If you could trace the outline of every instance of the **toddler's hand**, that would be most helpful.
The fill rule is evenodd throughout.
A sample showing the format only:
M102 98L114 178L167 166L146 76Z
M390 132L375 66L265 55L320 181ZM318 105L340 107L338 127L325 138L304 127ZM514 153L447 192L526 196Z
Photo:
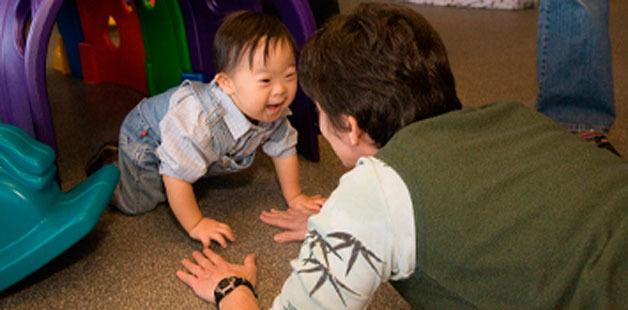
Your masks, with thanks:
M235 237L230 227L225 224L209 218L204 217L201 220L189 233L190 237L201 242L204 248L208 248L212 239L218 243L224 248L227 246L227 239L232 242L235 241Z
M320 195L309 196L304 194L301 194L288 201L289 208L300 210L308 210L319 211L322 206L325 202L326 198Z

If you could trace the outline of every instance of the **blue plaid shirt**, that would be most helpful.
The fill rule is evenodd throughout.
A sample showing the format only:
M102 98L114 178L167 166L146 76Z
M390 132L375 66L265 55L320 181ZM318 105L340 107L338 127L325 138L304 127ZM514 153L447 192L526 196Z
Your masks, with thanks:
M160 160L159 169L160 174L177 178L192 183L204 176L210 176L233 172L247 168L251 165L257 148L261 145L264 152L271 157L281 157L294 154L296 150L297 134L288 121L289 109L277 120L269 123L261 122L257 125L251 124L232 100L220 88L214 80L208 84L185 81L179 87L172 90L167 100L154 100L153 105L167 105L167 108L158 106L144 109L155 111L153 120L146 120L150 123L157 124L160 142L155 152ZM148 119L146 113L141 113Z

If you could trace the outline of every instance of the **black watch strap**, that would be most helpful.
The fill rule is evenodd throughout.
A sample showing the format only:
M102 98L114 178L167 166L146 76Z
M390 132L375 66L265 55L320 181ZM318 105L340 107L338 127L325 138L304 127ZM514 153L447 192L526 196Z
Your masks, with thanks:
M231 292L236 288L241 285L248 287L257 299L257 295L255 289L251 283L247 280L245 278L233 276L229 276L221 280L216 287L214 291L215 304L219 307L220 301Z

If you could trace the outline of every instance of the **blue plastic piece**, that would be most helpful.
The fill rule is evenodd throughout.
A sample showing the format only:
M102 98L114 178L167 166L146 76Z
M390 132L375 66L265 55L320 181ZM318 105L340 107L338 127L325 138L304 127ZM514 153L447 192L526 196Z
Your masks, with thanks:
M187 80L191 80L205 83L209 82L209 80L206 74L202 72L182 72L181 75L181 81Z
M79 43L84 41L83 35L80 22L80 19L76 5L76 0L65 0L58 13L56 20L59 32L62 36L70 67L73 76L82 79L82 75L79 50L78 45Z
M104 211L119 179L119 171L114 165L107 165L68 192L62 192L55 180L55 154L52 148L33 139L20 129L11 125L0 123L0 292L35 271L74 244L92 229Z

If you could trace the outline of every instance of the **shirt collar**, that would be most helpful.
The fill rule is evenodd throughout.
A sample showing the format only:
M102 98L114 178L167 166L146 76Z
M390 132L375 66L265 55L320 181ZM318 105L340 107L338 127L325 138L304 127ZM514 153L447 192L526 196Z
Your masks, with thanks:
M218 85L215 80L211 82L211 89L219 100L221 106L222 105L225 110L225 114L223 118L226 124L234 139L237 140L253 127L253 125L245 116L232 100Z

